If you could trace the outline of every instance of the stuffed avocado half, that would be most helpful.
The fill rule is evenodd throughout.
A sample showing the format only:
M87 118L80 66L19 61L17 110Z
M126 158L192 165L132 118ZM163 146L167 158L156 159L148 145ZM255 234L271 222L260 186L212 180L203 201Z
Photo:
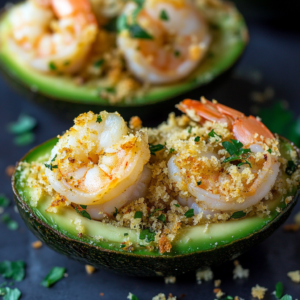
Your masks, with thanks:
M185 115L176 118L171 114L169 120L157 128L142 129L140 120L136 117L131 120L129 129L124 128L120 115L101 112L98 116L91 113L81 115L75 121L75 125L61 137L48 141L29 152L20 162L13 177L13 188L18 209L23 219L32 232L53 249L72 258L95 266L114 270L126 274L142 276L162 276L181 274L203 267L219 264L235 258L270 235L287 219L299 196L299 150L290 142L282 137L274 137L260 121L229 108L203 99L203 103L187 100L178 105L182 111L188 110L189 118ZM82 131L81 138L91 141L86 135L97 128L102 131L112 120L127 132L125 136L121 133L122 142L109 147L103 152L94 145L100 153L101 159L96 163L92 148L88 150L89 161L85 163L82 154L87 144L83 143L77 149L73 139L85 125L86 131ZM207 109L215 108L222 112L219 117L229 123L211 123L208 114L199 126L196 121L202 104ZM124 172L132 168L141 174L131 184L125 176L118 181L113 169L121 168L124 161L126 166ZM126 164L127 156L122 158L120 163L115 157L111 171L107 169L114 153L121 158L123 151L132 151L130 155L131 165ZM262 135L246 135L249 124ZM171 178L175 166L186 167L176 171L175 176L183 175L182 180ZM228 201L223 201L222 192L231 196ZM110 140L103 134L100 143L106 143ZM90 190L86 193L87 177L91 183ZM105 171L104 175L94 172L98 167ZM96 184L101 184L96 193L91 193ZM117 197L116 191L121 187L123 192ZM65 176L66 168L71 168L72 172ZM239 191L234 185L238 185L246 191ZM103 184L94 176L102 176ZM231 122L235 117L242 122ZM217 181L214 176L221 172ZM81 161L76 162L79 153ZM135 167L133 161L140 161ZM231 190L225 192L227 185ZM105 177L109 173L109 182ZM150 173L150 180L145 179ZM240 132L239 140L235 140Z
M151 42L150 35L144 30L136 24L132 25L124 22L124 13L119 20L106 18L98 20L98 24L103 24L99 32L93 33L96 37L92 45L88 57L79 69L77 65L73 66L72 61L67 59L54 63L54 60L44 61L29 54L24 55L16 44L21 43L21 47L30 48L26 43L22 44L27 37L15 37L13 24L23 27L12 16L25 2L21 3L3 11L0 20L0 65L1 71L6 78L29 92L31 96L41 99L68 102L75 104L129 106L139 106L154 103L173 98L178 95L210 82L234 65L243 52L248 42L248 31L243 18L233 5L226 3L209 0L205 1L195 1L206 20L208 33L207 45L200 56L199 48L188 50L196 56L202 59L196 67L185 67L190 72L181 79L173 78L175 66L171 72L142 79L152 71L146 66L135 66L131 60L131 53L126 53L129 44L137 41L119 41L117 47L116 36L121 35L120 40L129 34L132 39L139 40L146 49L151 48L147 43ZM175 49L171 60L165 56L164 63L180 60L180 51ZM167 10L162 10L164 14L164 23L168 22ZM118 23L119 34L114 29L113 22ZM48 35L55 32L55 29L51 28L46 30ZM138 7L134 10L134 14L140 13L142 9ZM120 55L118 47L123 48L124 56ZM144 70L141 74L134 74L135 70ZM154 84L149 84L151 77L155 77ZM171 82L166 81L169 75ZM144 57L141 61L147 61ZM147 55L152 57L151 53Z

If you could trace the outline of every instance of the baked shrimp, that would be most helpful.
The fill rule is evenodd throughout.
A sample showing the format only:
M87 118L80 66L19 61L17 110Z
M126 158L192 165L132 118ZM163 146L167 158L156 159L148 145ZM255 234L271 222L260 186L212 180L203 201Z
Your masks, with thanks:
M122 117L117 113L101 112L98 116L90 112L82 115L75 119L75 125L62 136L52 151L45 173L53 189L58 193L74 204L87 206L87 210L93 219L101 219L105 216L113 214L114 210L120 208L134 200L145 196L151 177L151 172L146 166L150 156L147 138L147 134L142 130L131 133Z
M174 1L166 0L162 1L154 0L145 0L141 5L136 2L129 2L125 7L122 15L119 19L119 34L117 42L126 59L128 67L136 77L144 81L155 84L160 84L167 83L182 79L192 72L199 64L203 58L209 46L211 38L208 31L208 27L205 19L191 1L187 0L180 0Z
M50 72L75 73L83 66L87 59L88 54L97 35L98 29L97 22L88 0L28 0L14 7L10 14L11 34L11 41L19 55L27 61L31 67L43 72Z
M194 209L195 213L211 214L211 212L231 212L245 210L257 204L268 195L274 185L279 172L280 164L278 160L280 154L277 148L278 143L273 135L260 120L252 116L247 117L242 113L233 109L217 103L213 103L203 98L202 102L190 100L186 100L179 104L178 108L189 116L194 122L211 129L207 141L204 136L197 135L197 127L189 129L193 133L190 138L191 146L181 145L181 150L173 154L168 163L168 169L169 177L175 188L180 190L178 200L182 204Z

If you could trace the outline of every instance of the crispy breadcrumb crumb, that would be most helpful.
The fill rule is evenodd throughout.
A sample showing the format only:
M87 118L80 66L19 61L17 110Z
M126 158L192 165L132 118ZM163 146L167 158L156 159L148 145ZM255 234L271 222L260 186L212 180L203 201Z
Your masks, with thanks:
M267 290L267 288L262 287L257 284L255 287L252 287L251 294L254 298L258 298L259 300L263 299Z
M298 270L294 271L291 271L287 273L287 276L290 277L291 280L296 283L300 283L300 271Z

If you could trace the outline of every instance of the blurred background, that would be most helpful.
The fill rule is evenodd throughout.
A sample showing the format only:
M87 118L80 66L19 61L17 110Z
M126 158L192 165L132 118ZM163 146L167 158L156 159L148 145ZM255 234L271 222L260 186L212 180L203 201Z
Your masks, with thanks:
M197 285L194 273L178 277L176 283L166 285L163 278L149 279L125 277L101 270L91 275L86 274L84 266L61 256L44 246L40 249L33 249L30 244L37 240L27 229L14 209L8 167L13 165L27 152L33 147L61 133L72 125L72 116L66 112L56 113L27 100L24 96L12 88L0 77L0 126L1 130L0 165L0 193L7 196L11 203L5 211L18 225L16 230L10 230L5 223L0 222L1 239L0 244L0 260L24 260L27 266L26 277L24 281L15 284L22 292L22 299L82 299L88 295L89 299L126 299L129 292L138 296L140 300L149 299L161 292L167 294L171 293L179 299L214 299L213 282L204 283ZM236 5L245 17L250 31L250 44L236 68L212 88L208 86L193 91L188 95L197 100L202 96L213 99L249 114L261 117L263 122L274 132L284 135L300 146L300 31L299 21L300 1L235 0ZM227 263L219 267L213 268L214 279L222 279L222 290L229 295L251 299L251 288L257 284L268 288L266 299L274 299L272 294L278 281L283 282L286 292L296 298L300 296L300 285L292 282L286 275L288 271L300 269L300 232L286 233L281 228L267 240L238 259L243 267L250 270L249 279L237 280L232 279L233 262ZM9 124L16 121L22 113L34 118L35 128L22 137L13 135L8 129ZM39 285L52 266L61 266L67 269L68 277L59 282L50 290ZM155 126L166 119L167 114L177 109L171 108L147 115L143 121L145 126ZM6 1L0 0L0 7L4 6ZM299 203L293 214L300 211ZM286 222L293 223L293 216ZM0 277L0 285L5 281Z

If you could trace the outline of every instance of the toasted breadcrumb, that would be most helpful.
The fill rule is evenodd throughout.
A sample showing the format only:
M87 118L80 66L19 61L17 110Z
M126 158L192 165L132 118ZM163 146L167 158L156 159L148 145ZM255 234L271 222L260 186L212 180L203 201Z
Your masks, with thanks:
M300 226L300 212L299 212L295 215L294 219L295 223Z
M243 269L243 268L239 263L239 261L235 260L234 263L235 267L233 271L233 279L237 279L248 278L249 276L249 270L247 269Z
M36 241L31 244L32 248L37 249L41 248L43 244L42 243L41 241Z
M101 292L100 295L101 297L104 296L104 293Z
M255 287L252 287L251 293L254 298L258 298L259 300L263 299L267 290L267 288L262 287L257 284Z
M291 280L296 283L300 283L300 271L298 270L294 271L292 271L287 273L287 276L290 277Z
M15 166L11 165L10 165L6 167L5 172L8 177L11 177L13 174L15 170Z
M213 273L210 268L205 268L207 269L200 269L196 271L196 279L198 284L201 284L202 282L202 280L207 281L209 281L213 279Z
M161 293L157 295L152 298L152 300L176 300L177 298L175 295L174 298L172 294L169 294L168 298L166 298L165 294Z
M285 230L283 231L290 232L297 232L299 229L299 225L297 224L287 224L285 225L284 225L283 229Z
M85 265L85 269L88 274L93 274L95 271L96 270L93 266L89 265Z
M220 288L216 288L212 291L217 295L215 296L219 299L226 293L222 292L222 290Z
M164 278L165 282L165 284L170 284L168 283L172 284L176 283L176 277L172 276L169 276Z
M221 284L221 280L217 279L219 280L215 280L214 283L215 288L216 287L219 287Z

